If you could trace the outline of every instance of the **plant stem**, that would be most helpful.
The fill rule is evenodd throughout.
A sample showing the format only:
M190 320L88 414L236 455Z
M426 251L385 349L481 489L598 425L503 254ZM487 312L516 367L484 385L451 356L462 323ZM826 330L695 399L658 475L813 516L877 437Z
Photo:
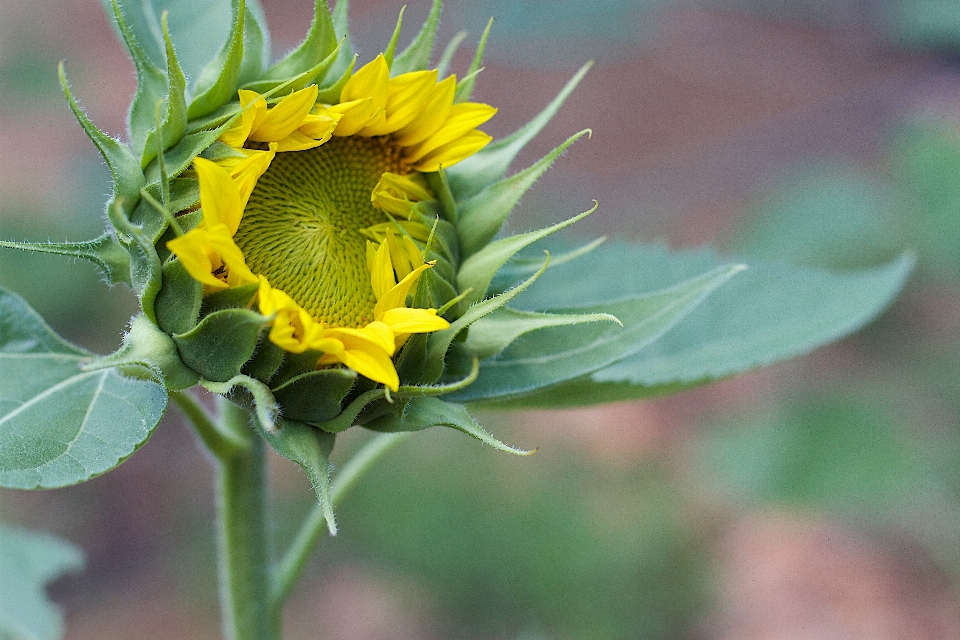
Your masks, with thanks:
M247 444L244 439L235 437L233 433L221 429L211 417L208 412L200 402L187 391L175 391L170 393L170 397L176 404L196 430L201 440L208 450L219 460L228 458Z
M326 526L323 508L316 504L301 527L296 537L274 572L273 587L271 591L271 601L278 617L286 598L303 571L312 552ZM410 434L405 432L380 434L368 441L344 466L334 479L331 488L331 502L336 504L342 497L379 458Z
M226 456L218 456L218 551L221 605L225 637L229 640L274 640L279 637L279 622L271 615L269 574L270 558L266 522L266 499L264 442L250 427L250 413L222 398L220 405L222 426L245 445Z

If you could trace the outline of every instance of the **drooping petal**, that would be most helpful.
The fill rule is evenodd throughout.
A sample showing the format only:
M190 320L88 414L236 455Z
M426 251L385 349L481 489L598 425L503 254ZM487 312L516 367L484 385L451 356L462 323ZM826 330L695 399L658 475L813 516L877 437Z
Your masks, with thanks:
M258 118L263 118L267 108L265 99L256 92L240 89L239 96L241 115L219 138L220 141L234 148L241 148L247 140Z
M480 103L462 103L453 105L444 124L437 131L424 141L407 149L406 157L410 162L415 162L439 148L456 141L486 122L496 114L497 109L492 106Z
M198 178L200 190L200 202L205 226L209 228L222 224L228 228L230 237L234 234L239 226L243 211L243 204L241 200L240 187L233 179L228 171L212 161L197 157L194 161L194 165Z
M166 247L178 257L189 274L204 285L204 289L208 292L257 282L257 278L246 265L243 254L223 224L211 227L194 229L168 242Z
M477 152L484 147L492 140L492 136L480 131L474 130L430 152L413 165L414 169L425 172L436 172L442 167L449 167Z

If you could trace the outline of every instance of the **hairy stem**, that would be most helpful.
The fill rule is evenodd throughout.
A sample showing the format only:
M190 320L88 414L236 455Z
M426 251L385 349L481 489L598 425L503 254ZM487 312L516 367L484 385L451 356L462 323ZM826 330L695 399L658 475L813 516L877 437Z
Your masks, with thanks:
M279 637L279 623L271 614L269 580L270 556L266 522L266 493L264 443L250 425L251 413L225 400L221 400L221 425L233 436L243 441L244 446L226 456L218 458L218 556L221 605L225 637L229 640L274 640Z

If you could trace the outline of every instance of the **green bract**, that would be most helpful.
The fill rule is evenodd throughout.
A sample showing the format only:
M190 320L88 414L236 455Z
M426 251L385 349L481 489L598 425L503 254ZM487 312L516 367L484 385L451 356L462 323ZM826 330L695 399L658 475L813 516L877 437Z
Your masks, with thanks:
M677 391L808 351L854 330L879 313L901 287L911 266L908 258L869 271L841 274L746 261L749 270L707 254L675 255L661 248L597 242L547 253L540 241L595 211L596 207L541 230L505 236L501 229L523 193L587 130L574 134L532 167L509 173L523 147L543 129L587 71L586 64L542 112L522 128L449 167L424 174L433 198L415 203L413 220L430 230L425 259L435 262L410 294L411 309L436 309L450 324L448 329L410 335L393 359L401 383L395 393L340 364L317 367L318 352L288 353L267 338L273 318L258 312L256 283L207 292L166 243L201 224L200 189L192 165L197 156L217 162L239 152L218 140L242 116L237 90L254 90L270 103L315 84L319 101L335 104L358 64L346 26L347 1L340 0L333 12L320 0L305 41L281 61L269 63L269 37L256 2L237 0L194 21L187 2L173 2L158 21L151 3L112 3L108 8L137 68L138 88L130 107L126 144L97 129L77 104L61 67L60 76L69 106L108 164L115 182L107 210L110 229L94 241L61 244L3 242L1 246L74 256L94 261L111 281L130 285L142 306L117 353L98 358L61 340L14 294L0 291L0 485L24 489L77 483L115 467L145 441L165 410L167 394L199 385L255 412L261 434L277 451L307 469L331 524L328 457L337 434L354 425L385 432L415 431L438 425L453 427L502 450L523 453L498 441L475 422L461 403L478 402L500 406L567 406L643 397ZM436 0L426 23L406 49L396 53L396 33L382 54L392 76L429 68L441 4ZM467 102L480 74L485 32L473 62L455 88L455 103ZM218 49L196 33L230 24ZM443 77L454 49L448 48L439 65Z

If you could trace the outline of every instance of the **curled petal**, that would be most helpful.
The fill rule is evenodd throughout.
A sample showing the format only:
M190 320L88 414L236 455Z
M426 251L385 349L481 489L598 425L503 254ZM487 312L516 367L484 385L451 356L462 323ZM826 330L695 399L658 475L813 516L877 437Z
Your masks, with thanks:
M207 228L197 228L168 242L166 247L178 257L189 274L204 285L204 289L209 292L257 282L257 278L246 265L243 254L233 240L226 227L222 224Z

